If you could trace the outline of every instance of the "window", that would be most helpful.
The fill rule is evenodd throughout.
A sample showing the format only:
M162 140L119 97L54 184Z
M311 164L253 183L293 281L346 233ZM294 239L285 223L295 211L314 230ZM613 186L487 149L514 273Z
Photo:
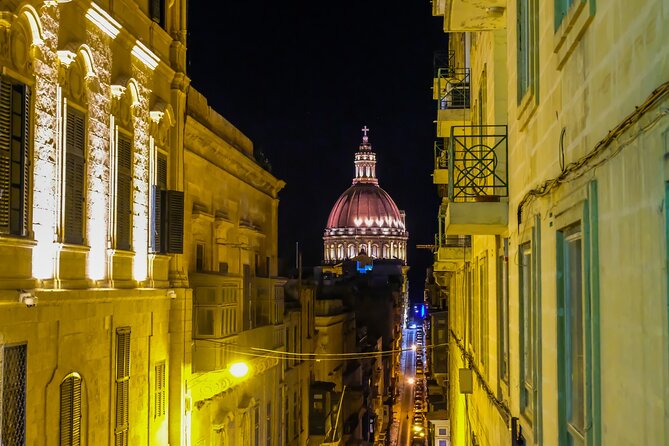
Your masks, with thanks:
M123 250L130 250L131 246L132 212L132 167L133 149L132 142L129 136L119 133L118 138L117 172L116 223L116 249Z
M204 244L198 243L196 246L196 272L200 272L204 271L205 257L205 248Z
M561 415L567 440L564 444L575 445L585 445L585 439L585 353L583 271L583 256L582 235L580 225L576 225L558 233L558 253L559 282L559 312L558 310L560 340L562 344L560 349L561 357L560 369L561 375L561 393L564 399Z
M582 0L554 0L555 10L554 12L555 16L555 29L557 30L560 26L564 18L565 18L571 7L574 3Z
M529 91L536 94L537 90L538 51L537 8L537 0L517 0L517 101L519 105Z
M29 148L30 134L30 90L27 86L0 75L0 234L6 234L24 236L28 234L28 200L30 188L30 152Z
M165 7L164 0L149 0L149 18L160 26L164 28L165 26Z
M499 378L508 384L509 376L509 320L508 316L509 308L508 281L509 276L508 265L508 238L501 239L503 240L498 239L497 276L497 287L498 345L498 368Z
M85 150L86 144L85 121L85 115L72 107L68 107L66 116L65 179L64 193L65 197L64 222L64 242L81 246L84 242L83 224L84 220Z
M533 365L534 361L534 325L535 321L532 282L532 276L533 272L532 263L532 255L530 243L525 243L519 247L519 288L520 306L519 310L520 332L520 404L521 412L531 421L534 408L533 409L534 375Z
M154 418L159 418L165 415L166 409L166 379L165 362L161 361L155 365L155 374L154 397Z
M442 436L443 435L447 435L447 429L443 428L439 428L438 431L438 435Z
M219 287L198 287L194 289L193 301L194 303L194 333L197 338L212 337L227 337L237 332L237 324L238 312L237 305L239 289L235 286L230 286L227 285Z
M3 355L2 362L2 393L1 418L0 444L7 446L20 446L25 445L26 391L27 345L23 345L5 346L4 351L0 350Z
M129 422L128 418L129 412L129 387L130 365L130 334L131 332L129 327L117 328L116 335L116 401L115 424L115 446L127 446L129 435Z
M297 392L293 392L293 438L296 438L299 434L299 407L298 401Z
M78 373L72 373L65 378L61 384L60 389L60 446L79 446L81 443L82 399L81 384L82 380Z
M484 251L484 254L479 265L479 284L481 307L480 331L481 347L480 356L481 364L484 365L487 363L488 349L488 302L487 255Z
M260 446L260 410L259 405L255 405L254 408L253 416L254 430L254 445L256 446Z

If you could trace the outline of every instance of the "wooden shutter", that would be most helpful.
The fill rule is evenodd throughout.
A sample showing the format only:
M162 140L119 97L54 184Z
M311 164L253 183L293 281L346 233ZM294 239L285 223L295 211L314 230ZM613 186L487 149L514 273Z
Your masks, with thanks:
M26 388L27 344L5 347L3 352L2 373L2 404L0 416L0 445L26 445L25 431L26 423Z
M23 164L21 167L23 179L23 183L21 188L22 196L21 202L22 210L21 235L28 235L29 231L28 225L29 223L29 201L31 186L31 172L30 168L31 162L30 156L31 156L30 144L31 136L31 89L27 86L22 86L23 96L22 112L23 118L23 137L21 142L22 146L22 158Z
M117 329L116 373L116 403L115 446L128 446L129 412L129 385L130 363L130 329L126 327Z
M84 194L85 183L84 179L85 171L85 115L78 111L68 108L67 115L66 138L65 195L65 222L64 226L65 232L65 243L83 244Z
M60 446L79 446L81 442L81 379L77 374L72 374L63 381L60 387L61 400L60 421Z
M117 176L116 218L116 249L125 250L130 250L131 233L132 191L132 143L129 137L119 134L118 141Z
M5 233L22 236L28 233L28 221L29 209L27 205L30 189L29 167L30 163L29 155L30 115L30 91L28 87L0 75L0 233Z
M0 77L0 233L9 234L10 185L11 171L10 165L11 115L11 94L12 86L5 77Z
M170 191L162 191L163 221L163 250L167 253L183 253L183 236L184 204L184 193L181 191Z
M159 152L156 157L156 182L152 189L152 198L151 202L152 206L152 216L151 229L152 233L151 240L151 246L152 252L158 253L163 252L162 237L162 218L161 191L167 189L167 156Z
M166 407L166 385L165 366L165 362L160 362L155 365L155 381L154 404L154 418L158 418L165 415Z

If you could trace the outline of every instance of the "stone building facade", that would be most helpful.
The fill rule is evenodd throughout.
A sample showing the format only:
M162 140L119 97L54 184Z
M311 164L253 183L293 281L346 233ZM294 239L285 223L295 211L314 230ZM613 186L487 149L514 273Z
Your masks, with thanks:
M449 51L435 67L435 98L439 103L434 179L443 194L433 273L448 298L450 383L449 399L451 444L548 444L553 445L666 444L669 440L669 382L667 292L667 175L669 80L669 9L666 2L652 1L632 4L622 1L481 2L475 5L457 1L433 1L434 15L444 16L444 30L449 33ZM463 243L461 236L471 235L471 243ZM463 93L467 100L452 100Z

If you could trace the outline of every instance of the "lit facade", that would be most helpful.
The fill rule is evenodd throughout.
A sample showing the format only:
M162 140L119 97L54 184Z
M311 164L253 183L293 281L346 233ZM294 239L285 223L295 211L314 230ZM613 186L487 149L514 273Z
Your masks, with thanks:
M442 195L433 271L441 293L448 295L450 392L449 411L452 445L548 444L552 445L665 444L669 441L669 353L667 301L667 178L669 79L668 57L669 11L663 2L653 1L633 5L623 1L485 2L471 3L445 0L432 2L434 15L444 15L444 30L449 33L449 52L435 66L435 98L438 102L434 181Z
M1 8L0 95L0 355L1 444L184 444L187 438L182 418L186 400L177 383L182 382L186 359L182 353L189 342L189 328L174 323L174 315L189 295L181 265L182 233L167 232L168 225L184 217L179 202L183 187L177 172L183 123L179 118L187 94L177 80L185 78L185 2L75 2L4 2ZM157 185L177 201L162 207L154 192Z
M406 260L406 247L408 235L405 225L405 213L399 210L392 199L378 184L376 173L376 155L372 148L367 135L368 130L365 126L363 139L358 151L355 155L355 175L352 186L343 193L335 203L329 216L323 238L324 244L324 263L338 263L346 259L351 259L363 251L372 258Z
M184 263L192 290L192 373L186 392L193 405L189 413L192 442L224 445L251 444L286 445L282 420L284 395L294 390L278 385L285 377L280 353L268 354L257 349L285 351L284 301L283 286L286 280L277 277L278 193L285 184L260 167L253 158L253 145L248 138L208 106L206 99L191 87L188 96L184 148L185 220ZM249 370L246 376L237 379L231 371L231 365L239 362L248 363Z

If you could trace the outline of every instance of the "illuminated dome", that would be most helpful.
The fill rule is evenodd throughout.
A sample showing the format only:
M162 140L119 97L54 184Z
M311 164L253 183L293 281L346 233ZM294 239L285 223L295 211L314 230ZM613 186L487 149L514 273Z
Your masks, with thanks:
M368 130L365 126L363 139L355 158L355 175L352 185L338 199L331 210L324 233L324 262L331 263L354 257L362 251L374 258L397 259L406 261L406 244L408 236L405 226L405 214L397 206L388 193L379 187L376 175L376 156L369 143L367 134Z

